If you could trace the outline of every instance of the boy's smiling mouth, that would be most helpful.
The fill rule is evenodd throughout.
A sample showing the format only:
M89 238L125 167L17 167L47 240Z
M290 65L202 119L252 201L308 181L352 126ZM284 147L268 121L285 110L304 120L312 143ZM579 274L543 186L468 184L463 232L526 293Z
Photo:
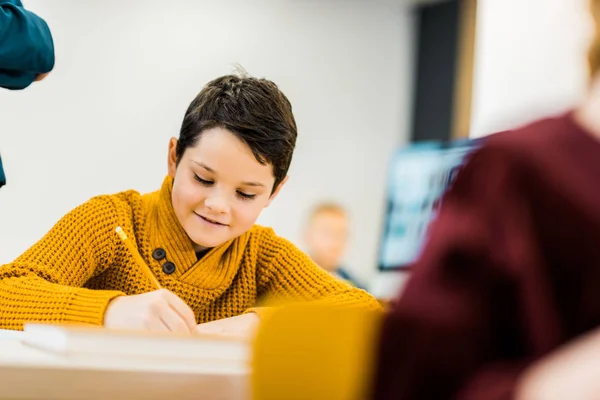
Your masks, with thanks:
M195 212L194 213L194 214L204 221L213 225L220 226L228 226L228 225L201 215Z

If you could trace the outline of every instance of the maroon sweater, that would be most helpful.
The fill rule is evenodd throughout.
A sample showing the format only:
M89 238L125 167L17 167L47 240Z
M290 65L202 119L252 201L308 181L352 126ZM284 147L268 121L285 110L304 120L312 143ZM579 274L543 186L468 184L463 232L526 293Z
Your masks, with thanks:
M384 322L379 350L375 389L375 399L508 399L513 397L516 382L523 370L536 360L570 340L600 325L600 142L578 126L570 113L561 117L539 121L523 128L490 136L483 148L475 153L444 198L437 220L432 224L429 238L414 268L414 273L397 304Z

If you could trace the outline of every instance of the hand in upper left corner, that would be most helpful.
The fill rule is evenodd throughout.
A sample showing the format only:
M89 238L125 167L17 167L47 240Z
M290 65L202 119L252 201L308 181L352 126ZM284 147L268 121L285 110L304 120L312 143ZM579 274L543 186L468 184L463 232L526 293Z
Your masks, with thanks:
M44 79L48 76L49 72L45 73L41 73L39 74L35 77L34 82L38 82L43 80Z
M197 325L193 333L202 334L212 334L230 338L249 339L253 338L260 322L260 317L254 313L249 313L241 315L213 321Z

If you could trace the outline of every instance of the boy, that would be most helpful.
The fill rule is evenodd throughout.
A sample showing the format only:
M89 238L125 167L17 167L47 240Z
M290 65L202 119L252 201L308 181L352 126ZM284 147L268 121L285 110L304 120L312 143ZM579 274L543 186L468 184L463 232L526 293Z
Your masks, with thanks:
M254 308L265 297L378 309L377 301L366 293L337 280L319 268L302 252L270 229L254 225L261 211L273 201L285 184L296 140L297 130L290 102L274 83L268 80L228 75L209 82L192 102L185 113L179 137L170 139L168 150L168 174L159 191L144 195L134 191L96 197L73 210L59 221L46 236L13 262L0 268L0 328L21 329L26 322L85 323L117 328L188 332L193 330L243 336L251 334L263 310ZM158 281L160 290L143 273L132 251L125 246L115 231L118 226L122 228Z

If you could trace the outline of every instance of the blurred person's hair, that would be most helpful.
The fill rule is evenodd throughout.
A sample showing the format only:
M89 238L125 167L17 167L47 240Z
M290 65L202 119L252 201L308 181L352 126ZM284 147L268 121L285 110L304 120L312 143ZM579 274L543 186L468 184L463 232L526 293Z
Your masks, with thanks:
M594 33L593 40L588 53L588 62L590 71L590 75L593 76L600 72L600 0L590 0L590 8L591 14L593 21L593 25Z
M312 207L309 213L308 221L312 221L316 216L326 213L336 214L338 215L348 217L348 212L346 208L340 204L335 202L321 202Z

